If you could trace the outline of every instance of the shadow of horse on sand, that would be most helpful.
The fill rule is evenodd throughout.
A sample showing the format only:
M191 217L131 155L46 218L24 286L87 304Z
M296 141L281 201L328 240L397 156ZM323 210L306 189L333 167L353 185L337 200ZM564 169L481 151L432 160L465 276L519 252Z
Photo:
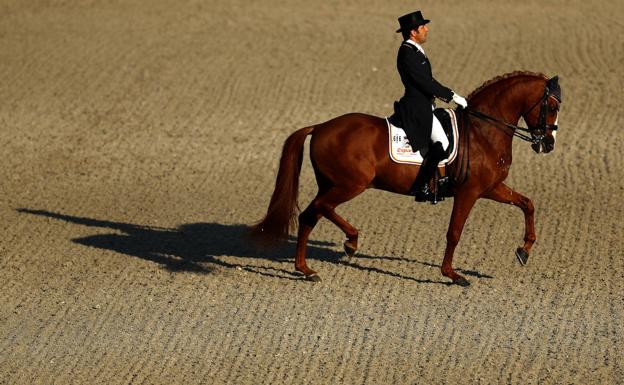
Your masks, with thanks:
M107 250L157 263L172 272L211 273L216 266L232 269L239 269L264 276L295 280L304 280L303 276L297 272L257 263L258 260L292 263L296 239L292 237L282 246L270 249L260 248L249 240L250 227L241 224L195 223L184 224L174 228L148 226L68 215L49 211L19 208L17 212L51 218L78 225L115 230L115 233L94 235L72 239L76 244ZM374 256L358 253L354 258L346 258L343 252L331 248L337 246L332 242L310 241L310 251L313 259L345 266L363 271L367 271L422 283L433 283L449 285L453 282L435 281L411 277L374 267L358 265L357 259L399 260L413 262L430 267L441 267L438 265L405 258L386 256ZM491 276L474 271L462 271L466 274L479 278L492 278ZM226 260L228 256L247 259L252 263L235 263Z

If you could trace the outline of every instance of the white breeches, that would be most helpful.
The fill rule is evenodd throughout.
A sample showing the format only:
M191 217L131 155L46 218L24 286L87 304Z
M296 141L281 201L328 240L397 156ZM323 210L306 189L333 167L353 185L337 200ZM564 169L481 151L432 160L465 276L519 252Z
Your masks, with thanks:
M444 150L447 150L449 143L448 139L441 124L435 115L433 115L432 126L431 137L432 143L439 142L442 144Z

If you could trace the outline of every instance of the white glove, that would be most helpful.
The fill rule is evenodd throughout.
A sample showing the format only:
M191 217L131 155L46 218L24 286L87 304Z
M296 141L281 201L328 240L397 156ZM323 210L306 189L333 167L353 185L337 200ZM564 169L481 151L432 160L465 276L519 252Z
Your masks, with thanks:
M463 108L467 108L467 104L468 106L466 99L453 92L453 96L452 99L455 103Z

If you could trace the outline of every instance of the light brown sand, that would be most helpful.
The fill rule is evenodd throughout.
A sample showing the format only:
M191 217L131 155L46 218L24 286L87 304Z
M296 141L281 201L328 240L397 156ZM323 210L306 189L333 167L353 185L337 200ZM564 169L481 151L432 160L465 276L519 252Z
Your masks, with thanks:
M537 157L525 142L514 143L514 163L507 183L534 199L538 239L527 267L518 266L512 251L521 244L524 224L520 210L481 200L472 212L455 255L455 264L473 284L467 289L447 285L439 270L452 201L435 206L414 203L410 198L371 190L337 210L360 230L360 254L349 260L342 258L340 230L323 220L311 235L310 264L324 278L321 284L306 283L293 274L293 245L270 252L254 249L244 238L246 226L262 217L271 193L282 142L293 130L351 111L387 116L402 90L395 67L397 17L414 9L412 4L374 0L323 3L298 1L4 1L0 6L0 336L0 384L305 384L618 384L624 377L623 188L624 172L622 93L624 87L623 2L605 1L598 6L584 1L460 2L423 1L418 5L432 22L427 50L437 78L464 96L489 78L518 69L560 75L564 96L556 152ZM306 205L316 191L308 160L302 170L300 201Z

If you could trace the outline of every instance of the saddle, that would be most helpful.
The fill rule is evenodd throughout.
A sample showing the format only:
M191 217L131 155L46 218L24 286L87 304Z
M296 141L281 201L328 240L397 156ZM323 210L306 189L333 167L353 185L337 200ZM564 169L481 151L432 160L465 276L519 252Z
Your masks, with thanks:
M400 127L401 123L395 115L390 119L386 117L389 133L389 153L390 157L393 161L398 163L419 165L422 164L423 158L419 151L413 152L404 130ZM449 145L448 150L449 156L440 162L438 167L443 168L451 163L456 159L458 150L458 128L457 119L454 109L436 108L433 112L441 124L449 141Z
M459 135L457 117L454 110L445 108L436 108L433 112L441 124L449 141L448 153L448 157L440 162L435 176L430 183L430 187L432 191L436 192L436 200L431 203L435 203L442 200L446 197L450 196L450 185L451 181L448 177L447 167L455 161L458 155L459 141ZM423 157L419 151L413 152L408 140L404 131L400 126L402 123L395 113L391 118L386 118L389 132L389 156L395 162L405 164L422 165Z

